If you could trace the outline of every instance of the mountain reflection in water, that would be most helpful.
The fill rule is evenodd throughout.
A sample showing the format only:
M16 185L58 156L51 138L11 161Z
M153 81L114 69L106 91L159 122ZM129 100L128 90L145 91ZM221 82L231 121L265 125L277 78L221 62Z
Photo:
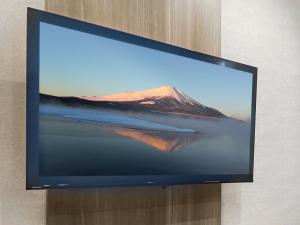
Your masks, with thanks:
M169 152L180 149L181 148L201 138L201 134L190 133L176 132L156 131L142 130L126 128L116 127L112 127L111 130L117 134L121 136L133 139L146 144L162 152Z

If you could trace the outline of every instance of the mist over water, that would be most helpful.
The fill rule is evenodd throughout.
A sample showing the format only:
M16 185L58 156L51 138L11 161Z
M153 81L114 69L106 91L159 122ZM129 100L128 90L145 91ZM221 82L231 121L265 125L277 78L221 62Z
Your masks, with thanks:
M61 106L45 105L41 104L40 109L40 171L41 175L61 176L100 175L152 175L217 174L223 175L230 174L249 174L250 140L250 123L227 119L203 119L174 115L164 115L160 113L138 113L103 110L95 110L84 108L79 109ZM108 120L103 120L103 115L109 115Z

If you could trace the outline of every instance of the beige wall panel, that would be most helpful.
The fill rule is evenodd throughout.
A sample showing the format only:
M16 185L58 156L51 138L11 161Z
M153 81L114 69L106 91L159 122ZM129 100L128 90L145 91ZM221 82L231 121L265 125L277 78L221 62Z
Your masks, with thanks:
M222 184L222 225L296 225L300 224L300 99L300 0L222 0L222 57L257 66L258 74L257 116L254 173L254 183L236 184Z
M43 9L44 5L44 0L3 0L0 6L0 102L0 198L0 225L42 225L46 223L45 215L46 201L46 191L25 191L25 85L26 69L25 65L26 49L26 11L28 6Z

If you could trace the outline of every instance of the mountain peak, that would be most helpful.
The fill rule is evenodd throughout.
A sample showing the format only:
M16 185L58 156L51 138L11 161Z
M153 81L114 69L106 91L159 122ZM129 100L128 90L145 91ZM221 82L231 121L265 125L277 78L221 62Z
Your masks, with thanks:
M155 98L160 99L158 98L168 97L173 98L181 102L181 98L180 98L178 90L176 88L169 85L165 85L159 87L137 92L124 92L111 95L107 96L86 96L80 97L83 99L95 101L113 101L117 102L122 101L137 101L150 98Z
M180 101L180 97L175 87L173 87L169 85L164 85L166 86L161 86L157 88L149 89L143 92L149 95L151 97L156 97L160 98L165 97L175 98L176 100Z

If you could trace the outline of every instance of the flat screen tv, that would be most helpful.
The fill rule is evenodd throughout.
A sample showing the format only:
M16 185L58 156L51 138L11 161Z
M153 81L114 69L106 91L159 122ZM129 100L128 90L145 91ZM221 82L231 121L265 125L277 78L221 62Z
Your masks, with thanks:
M33 9L28 9L27 36L27 189L115 186L146 185L164 185L224 182L253 182L253 164L257 68L175 46L116 30Z

